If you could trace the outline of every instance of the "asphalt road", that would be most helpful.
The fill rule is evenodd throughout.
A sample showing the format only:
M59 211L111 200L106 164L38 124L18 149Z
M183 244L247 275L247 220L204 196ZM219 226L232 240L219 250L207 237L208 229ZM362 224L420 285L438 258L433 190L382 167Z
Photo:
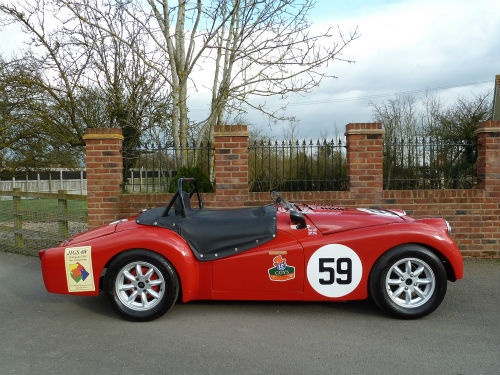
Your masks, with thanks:
M136 323L124 321L114 314L104 297L84 297L53 295L45 291L37 258L0 252L0 374L278 374L496 374L500 374L500 261L465 261L465 280L449 284L448 292L442 305L430 316L414 321L397 320L384 316L371 301L339 303L197 302L177 305L167 314L154 322Z

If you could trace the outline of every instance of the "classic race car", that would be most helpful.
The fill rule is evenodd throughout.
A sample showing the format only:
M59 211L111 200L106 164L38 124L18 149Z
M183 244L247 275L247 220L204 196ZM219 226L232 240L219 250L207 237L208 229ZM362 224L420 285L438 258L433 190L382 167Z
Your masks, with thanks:
M439 306L447 291L447 280L454 281L463 277L463 262L459 250L450 237L450 226L446 220L437 218L416 220L399 210L358 209L319 205L289 203L276 192L270 193L273 203L266 206L223 210L205 208L195 180L179 179L178 189L167 206L151 209L131 218L123 219L67 239L57 247L39 251L45 286L49 292L65 294L96 295L103 289L118 312L127 319L143 321L157 318L169 310L179 298L185 302L193 300L280 300L325 301L360 300L370 296L382 310L401 318L417 318L429 314ZM187 182L191 185L190 192L184 191Z

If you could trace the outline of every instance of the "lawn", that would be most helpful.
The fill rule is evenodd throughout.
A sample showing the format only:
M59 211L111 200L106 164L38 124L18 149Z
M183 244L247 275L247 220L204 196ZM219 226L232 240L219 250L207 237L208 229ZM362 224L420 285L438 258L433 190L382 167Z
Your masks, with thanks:
M23 212L23 220L32 217L38 220L45 218L50 219L57 218L59 208L58 208L58 199L21 199L21 208ZM70 217L86 219L87 215L87 201L78 201L68 200L68 216ZM13 220L13 200L0 200L0 221L9 221Z

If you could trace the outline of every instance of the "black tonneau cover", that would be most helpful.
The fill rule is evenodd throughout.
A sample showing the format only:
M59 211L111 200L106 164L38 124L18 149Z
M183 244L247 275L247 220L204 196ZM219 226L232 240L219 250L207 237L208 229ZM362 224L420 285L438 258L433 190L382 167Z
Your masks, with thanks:
M277 229L276 220L276 209L273 204L260 207L221 210L217 209L188 209L186 217L176 215L173 209L169 211L169 216L162 217L166 207L160 207L149 210L141 214L136 220L138 224L167 228L176 232L183 237L190 246L197 259L203 261L223 258L246 251L271 240L275 237Z

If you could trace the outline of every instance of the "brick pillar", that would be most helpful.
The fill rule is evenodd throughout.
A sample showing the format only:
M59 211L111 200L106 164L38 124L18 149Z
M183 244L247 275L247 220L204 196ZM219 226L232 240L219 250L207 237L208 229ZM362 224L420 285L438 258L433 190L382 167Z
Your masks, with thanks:
M215 144L215 172L216 194L216 206L221 208L228 207L243 207L248 200L248 133L246 125L225 125L216 127L214 132Z
M355 199L364 200L370 204L378 204L382 196L383 188L383 142L382 137L384 132L381 123L351 123L346 125L347 163L349 182L349 189Z
M86 133L83 137L86 143L86 164L88 215L88 223L89 229L105 224L117 219L119 212L118 197L122 191L123 171L122 148L123 137L121 129L111 129L95 128L93 129L87 129Z
M480 186L486 190L490 196L500 196L500 121L490 121L478 123L478 127L476 131L477 136L478 148L477 170Z

